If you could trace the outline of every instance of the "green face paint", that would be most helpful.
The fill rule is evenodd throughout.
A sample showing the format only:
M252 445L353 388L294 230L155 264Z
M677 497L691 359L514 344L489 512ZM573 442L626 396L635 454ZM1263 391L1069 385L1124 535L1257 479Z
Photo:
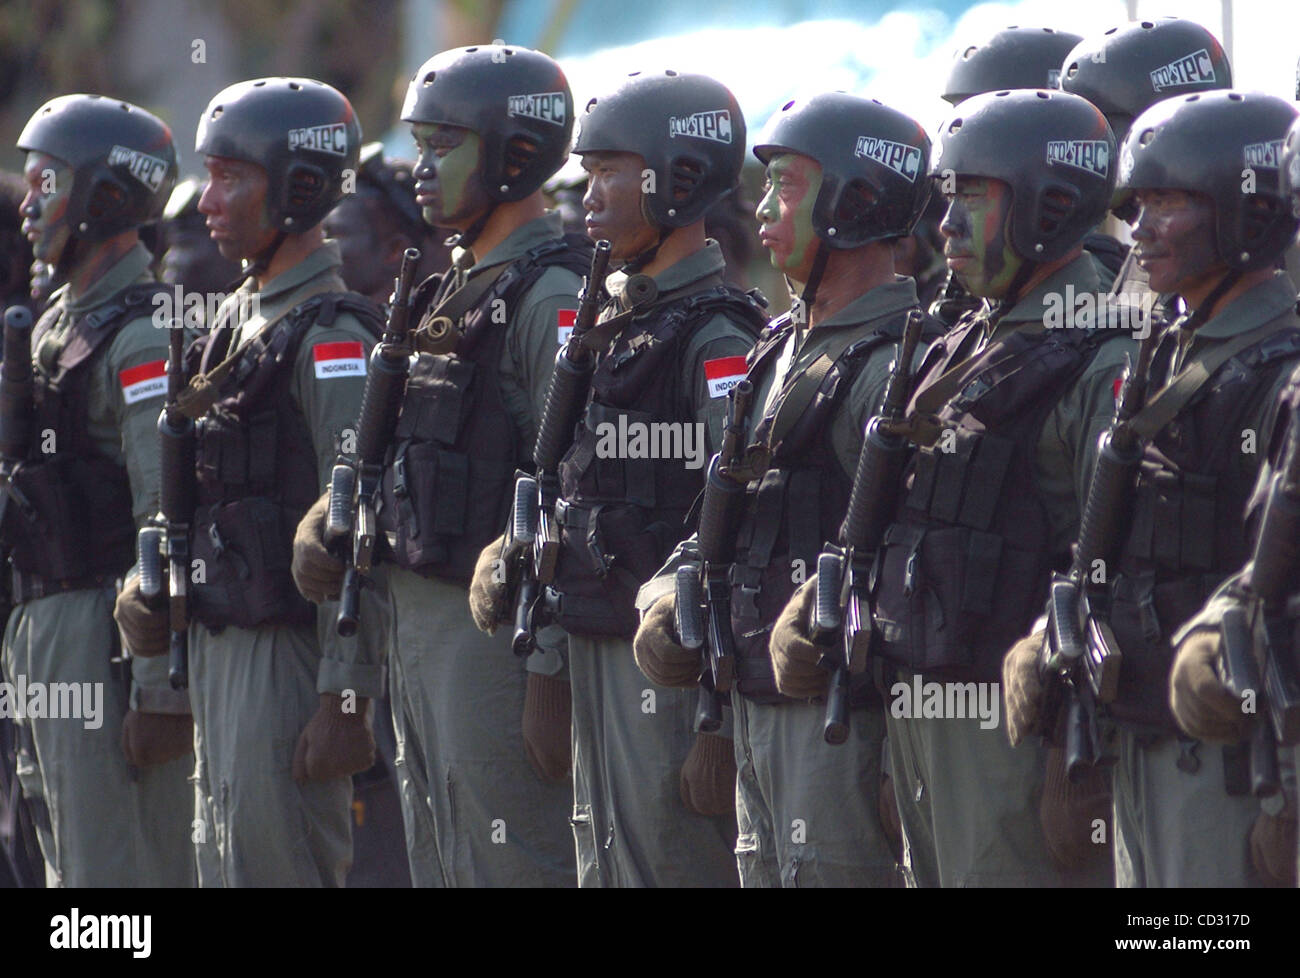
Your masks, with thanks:
M25 213L30 213L23 222L23 233L32 235L32 247L35 260L55 267L72 237L72 230L67 221L67 213L72 191L73 170L52 156L31 150L27 155L24 175L27 191L22 204Z
M420 156L416 170L416 199L426 223L434 226L462 230L470 225L491 203L482 179L481 139L472 130L435 124L417 123L411 126Z
M800 284L807 282L819 242L812 226L812 213L822 182L821 166L810 158L798 154L780 153L772 157L766 169L765 193L754 214L760 223L760 242L769 249L772 266Z
M945 256L949 267L972 295L989 298L1001 298L1024 262L1012 251L1007 232L1012 200L1010 187L1000 180L959 176L955 193L949 199L949 208L940 229L946 239Z

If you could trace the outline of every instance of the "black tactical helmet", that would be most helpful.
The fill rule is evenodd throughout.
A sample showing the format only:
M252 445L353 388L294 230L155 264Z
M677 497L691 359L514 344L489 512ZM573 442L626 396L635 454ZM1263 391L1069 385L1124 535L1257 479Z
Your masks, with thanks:
M96 95L76 94L54 98L35 112L17 140L17 149L49 154L73 169L73 185L66 217L74 237L90 242L100 241L158 218L178 175L176 155L170 128L154 115L129 103Z
M789 151L812 158L822 166L822 183L811 214L814 232L832 248L849 249L874 241L910 234L925 207L931 189L928 174L930 142L922 127L908 116L871 99L838 92L817 95L805 101L790 101L764 126L753 152L765 165L774 154Z
M573 124L573 99L563 71L553 59L538 51L516 46L486 45L444 51L423 63L408 87L401 115L404 122L451 125L471 130L479 136L483 149L483 181L489 197L498 202L519 201L536 191L566 160Z
M716 203L733 190L738 183L746 147L746 125L736 99L724 85L706 76L668 71L632 74L614 92L589 100L581 119L573 153L624 152L639 154L654 175L656 192L642 194L642 208L649 222L661 228L680 228L696 222Z
M1300 121L1297 121L1288 131L1284 144L1280 174L1280 189L1283 197L1289 201L1294 215L1300 218Z
M1020 258L1038 263L1060 259L1076 247L1106 214L1115 180L1115 143L1108 124L1098 109L1082 98L1064 92L1041 90L1013 90L979 95L962 103L941 127L930 173L940 180L949 174L1000 179L1011 187L1010 246Z
M1122 142L1133 120L1155 102L1184 94L1232 87L1231 68L1221 45L1207 29L1190 20L1169 17L1130 23L1082 41L1065 59L1060 84L1065 91L1087 98L1106 115L1118 141Z
M199 216L198 204L203 188L203 182L195 177L188 177L176 184L164 208L162 215L162 221L170 221Z
M1215 91L1163 101L1138 116L1122 147L1117 200L1123 202L1138 189L1171 189L1198 192L1211 197L1215 211L1215 234L1218 256L1233 270L1246 271L1269 266L1290 243L1298 225L1279 183L1284 141L1298 114L1289 102L1268 94ZM1248 173L1253 175L1253 193L1245 189Z
M259 165L268 173L267 208L272 223L282 232L304 232L319 223L342 196L344 171L357 171L362 134L360 125L347 98L331 86L312 79L277 77L240 82L225 89L213 98L199 120L195 148L199 154L241 160Z
M943 98L954 105L972 96L998 90L1029 88L1059 88L1062 63L1066 56L1083 38L1078 35L1049 28L1034 28L1013 26L1000 30L983 42L969 46L957 52L945 83Z

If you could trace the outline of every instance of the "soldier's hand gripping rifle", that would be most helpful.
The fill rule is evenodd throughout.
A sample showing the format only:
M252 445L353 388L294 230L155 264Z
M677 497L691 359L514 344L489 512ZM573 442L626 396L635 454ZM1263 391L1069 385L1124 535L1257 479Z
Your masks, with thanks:
M370 355L357 426L355 457L341 457L332 470L324 538L327 545L341 554L346 567L336 620L336 632L344 638L355 634L358 627L360 590L371 571L377 537L376 499L381 485L384 461L393 437L409 371L412 348L410 322L411 294L421 253L417 248L406 248L392 295L385 333Z
M729 391L728 417L720 450L710 461L700 511L697 539L701 562L699 568L685 566L678 569L675 580L676 629L683 649L707 651L707 663L701 674L696 724L703 732L716 732L722 725L722 698L731 690L735 669L735 647L731 628L730 571L735 559L737 528L745 510L746 488L753 473L742 469L746 453L747 420L753 393L752 382L743 379Z
M595 363L595 353L584 345L584 337L595 326L611 253L610 241L597 240L588 276L581 291L573 330L556 357L533 452L536 478L518 473L511 524L504 538L502 558L514 613L513 652L524 656L534 649L538 624L534 610L543 589L553 581L560 544L554 513L559 494L559 465L585 407Z
M1268 485L1252 556L1238 585L1243 601L1226 610L1222 618L1220 672L1225 685L1237 696L1264 700L1266 713L1254 722L1250 744L1250 772L1252 792L1258 797L1266 797L1279 791L1277 747L1300 744L1300 679L1296 673L1292 626L1295 619L1288 616L1288 601L1294 601L1300 579L1300 420L1293 416L1283 456ZM1263 615L1262 678L1246 608L1253 606Z
M14 305L4 312L4 343L3 362L0 366L0 492L0 520L11 503L17 507L25 520L36 520L36 511L32 504L13 483L13 477L30 450L34 408L31 347L32 315L24 306Z
M139 589L145 602L152 609L167 608L169 623L169 682L174 690L188 687L188 631L189 621L188 588L190 569L189 536L197 498L195 423L178 409L178 399L185 386L182 362L185 345L185 335L180 320L169 323L169 353L167 367L167 397L158 422L160 445L160 514L138 532Z
M1094 586L1109 578L1109 569L1127 531L1133 485L1143 454L1143 444L1130 424L1146 402L1150 362L1159 338L1159 331L1153 326L1141 342L1136 365L1126 367L1118 403L1110 426L1099 438L1098 451L1069 572L1054 576L1049 592L1047 629L1040 664L1048 685L1044 717L1048 733L1055 731L1063 707L1065 711L1064 749L1068 775L1073 782L1084 776L1086 767L1115 759L1104 750L1098 725L1098 708L1113 701L1117 691L1122 654L1104 614L1105 590Z
M839 529L838 545L828 543L817 561L817 588L808 629L815 644L825 647L822 663L830 665L832 672L826 707L824 738L829 745L844 744L849 733L849 675L865 669L872 631L869 609L869 579L886 530L896 514L901 481L908 450L908 439L896 429L903 418L911 394L913 361L925 321L918 309L908 315L898 356L892 365L880 410L868 422L845 518Z

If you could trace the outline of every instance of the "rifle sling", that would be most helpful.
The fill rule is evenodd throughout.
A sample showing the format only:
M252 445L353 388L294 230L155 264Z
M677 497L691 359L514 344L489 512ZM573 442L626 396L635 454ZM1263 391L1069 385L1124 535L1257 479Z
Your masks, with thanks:
M1169 424L1226 361L1277 330L1273 321L1239 335L1221 344L1205 350L1191 358L1174 380L1151 398L1129 423L1129 428L1141 441L1147 441Z
M824 379L841 355L861 336L855 330L846 328L840 331L831 343L805 371L784 387L778 398L778 409L769 427L767 445L773 449L778 446L814 399Z

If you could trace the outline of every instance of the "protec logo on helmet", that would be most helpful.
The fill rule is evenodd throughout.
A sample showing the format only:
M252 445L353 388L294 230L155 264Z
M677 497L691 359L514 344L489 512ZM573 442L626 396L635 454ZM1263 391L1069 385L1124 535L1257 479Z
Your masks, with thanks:
M1055 140L1047 142L1046 159L1049 165L1067 165L1096 174L1104 178L1108 175L1109 163L1109 146L1105 140Z
M340 156L346 156L348 152L347 127L343 122L304 128L292 129L288 131L288 145L290 152L302 149L328 153Z
M1151 83L1154 91L1158 92L1171 87L1202 84L1214 85L1217 79L1208 50L1203 48L1196 52L1186 55L1150 72Z
M168 172L169 164L164 160L121 145L114 145L109 153L107 162L110 167L124 167L128 173L152 192L157 192Z
M920 149L914 146L876 137L860 136L856 141L855 156L875 161L914 182L918 175L921 159Z
M513 95L507 97L507 114L512 117L526 117L560 126L566 123L566 98L564 92L551 92L547 93Z
M1244 146L1243 151L1244 166L1254 168L1279 169L1283 148L1283 139L1248 144Z
M706 139L717 142L730 144L732 140L731 118L729 110L723 109L696 113L688 116L669 118L669 137L674 138L680 136Z

